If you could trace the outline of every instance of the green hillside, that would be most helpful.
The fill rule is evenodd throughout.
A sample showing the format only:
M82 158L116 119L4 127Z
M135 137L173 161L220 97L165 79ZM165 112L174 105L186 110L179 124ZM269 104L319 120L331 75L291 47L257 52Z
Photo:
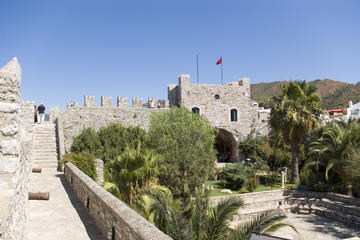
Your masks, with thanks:
M317 93L322 100L323 104L323 108L327 109L338 108L346 108L350 100L355 103L360 102L360 83L356 84L351 84L343 82L331 80L332 79L325 79L321 80L316 80L309 82L312 85L314 85L318 88ZM281 82L277 81L278 82L265 83L251 84L251 98L260 102L264 101L272 96L280 94L279 87L281 83L286 83L286 81Z

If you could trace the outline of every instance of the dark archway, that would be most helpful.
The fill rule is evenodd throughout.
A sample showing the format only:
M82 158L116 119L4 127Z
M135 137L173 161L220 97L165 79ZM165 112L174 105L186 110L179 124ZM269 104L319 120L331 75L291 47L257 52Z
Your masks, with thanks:
M192 110L192 112L198 115L200 115L200 109L197 107L193 107Z
M238 153L237 144L234 136L228 131L224 129L218 129L218 134L216 138L216 142L215 145L218 155L217 153L218 158L218 162L236 162L238 159Z

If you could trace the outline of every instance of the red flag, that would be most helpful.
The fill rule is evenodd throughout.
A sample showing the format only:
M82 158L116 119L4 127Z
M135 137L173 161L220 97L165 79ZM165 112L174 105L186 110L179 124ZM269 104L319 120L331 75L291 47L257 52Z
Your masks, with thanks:
M216 64L218 65L222 63L222 56L217 62Z

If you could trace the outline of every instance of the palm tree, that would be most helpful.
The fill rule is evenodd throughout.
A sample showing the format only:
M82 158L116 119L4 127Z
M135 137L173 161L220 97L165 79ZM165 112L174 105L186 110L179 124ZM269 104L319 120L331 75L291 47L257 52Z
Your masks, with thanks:
M321 114L320 103L320 99L316 94L315 96L316 87L308 84L304 81L290 81L288 85L280 84L281 93L279 97L272 97L276 104L271 110L270 119L270 124L272 132L281 136L286 144L291 146L292 163L291 182L296 184L300 184L299 173L299 145L304 143L306 138L311 130L315 129L318 125L317 115Z
M180 209L180 200L174 200L172 195L170 191L163 191L158 189L154 189L148 188L143 191L143 194L148 195L152 200L148 210L149 214L153 215L152 219L155 226L159 228L163 232L168 235L175 240L188 240L192 239L191 231L190 226L187 220L183 215Z
M359 162L360 130L360 125L358 120L351 119L347 122L341 121L333 123L324 127L319 137L315 138L313 142L310 145L310 152L312 155L316 155L320 162L319 164L323 165L325 169L325 177L326 181L329 181L329 173L333 172L339 176L343 185L348 185L348 195L352 195L351 190L351 183L352 179L357 173L353 171L354 167L354 162ZM310 166L315 164L313 160L306 165L305 170Z
M252 232L261 233L273 231L281 227L290 226L296 231L295 227L291 225L277 222L286 217L282 216L274 215L272 211L261 214L255 219L240 226L235 230L230 229L228 226L233 215L237 213L238 209L244 205L243 200L228 199L221 202L214 206L209 203L209 191L203 190L195 189L195 196L190 201L189 207L182 211L181 210L179 201L173 200L171 192L167 191L163 191L156 189L146 189L143 193L148 195L152 200L149 211L153 216L153 223L162 231L174 239L212 240L233 239L233 240L242 239L249 239Z
M159 155L155 154L152 150L148 149L141 150L140 144L137 149L130 147L126 147L123 153L115 160L109 162L108 168L111 172L111 181L117 184L120 190L121 195L124 201L130 204L135 204L137 200L137 195L138 191L145 187L149 185L151 181L159 172L157 164L158 158L159 160Z
M276 211L267 211L258 215L253 219L242 224L236 227L236 229L231 231L229 239L238 240L246 240L250 239L252 233L258 234L258 235L275 231L280 228L288 226L292 228L295 232L299 233L293 225L285 223L279 223L279 221L284 220L285 216L278 215Z

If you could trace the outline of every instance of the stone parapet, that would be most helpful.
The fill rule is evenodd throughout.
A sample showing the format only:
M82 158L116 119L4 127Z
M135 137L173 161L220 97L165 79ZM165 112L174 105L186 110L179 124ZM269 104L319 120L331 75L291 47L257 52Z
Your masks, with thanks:
M122 239L145 240L170 240L171 238L162 232L149 222L139 215L125 204L105 190L71 163L65 163L65 178L77 197L87 210L90 216L103 235L107 239Z
M23 235L23 231L26 221L26 210L28 203L27 197L28 193L28 184L31 164L34 111L33 102L26 102L20 103L20 91L21 69L19 63L15 57L7 65L0 69L0 87L1 91L0 104L0 239L5 240L13 240L22 239Z

